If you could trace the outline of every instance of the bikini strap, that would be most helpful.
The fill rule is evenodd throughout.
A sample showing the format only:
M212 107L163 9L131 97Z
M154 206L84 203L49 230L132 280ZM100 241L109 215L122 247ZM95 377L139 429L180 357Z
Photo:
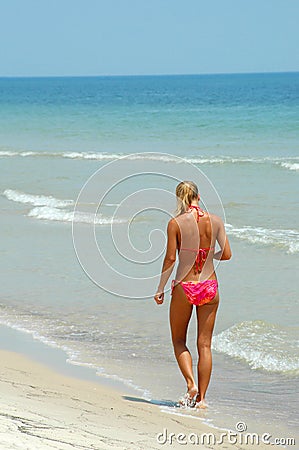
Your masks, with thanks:
M199 222L199 218L203 216L204 215L204 211L198 206L194 205L189 205L189 209L195 209L197 213L197 222Z
M184 250L196 252L195 267L197 272L201 272L203 267L203 265L207 258L208 252L214 250L214 247L204 248L195 249L187 248L182 248L181 246L180 251L183 250Z

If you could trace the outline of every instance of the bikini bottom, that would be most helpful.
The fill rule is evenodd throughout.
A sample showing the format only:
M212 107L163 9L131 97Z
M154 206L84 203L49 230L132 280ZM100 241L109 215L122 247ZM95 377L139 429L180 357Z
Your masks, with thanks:
M172 280L172 284L171 287L173 292L175 285L180 284L184 291L190 304L198 306L208 303L213 300L217 293L218 285L217 280L213 279L209 279L204 281L195 283L190 281L182 281Z

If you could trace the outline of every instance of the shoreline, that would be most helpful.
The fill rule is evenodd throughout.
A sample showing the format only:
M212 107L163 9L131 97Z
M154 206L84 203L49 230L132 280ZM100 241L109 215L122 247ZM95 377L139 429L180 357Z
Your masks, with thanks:
M226 440L219 445L222 430L207 425L200 411L197 417L189 417L187 410L171 412L172 408L167 408L167 404L148 401L135 395L130 395L122 390L103 383L101 378L94 375L94 380L81 378L91 369L76 366L66 363L74 374L63 374L58 368L53 366L53 355L49 358L50 352L45 352L44 359L48 357L48 364L36 360L38 354L28 356L27 340L23 335L23 348L27 349L27 354L21 353L20 344L9 339L3 343L0 353L2 363L0 382L2 402L0 412L0 434L1 450L24 448L35 450L52 449L62 450L74 448L83 449L121 449L134 450L193 447L195 442L182 442L190 438L201 439L201 434L213 434L215 440L213 446L209 443L200 444L200 448L253 449L265 449L270 447L262 443L252 445L240 442L231 443ZM58 350L49 348L58 356ZM19 331L13 330L14 333L25 334ZM1 337L4 331L2 326ZM38 342L43 347L47 346ZM175 435L170 437L171 432Z
M52 370L63 375L82 380L94 382L120 392L128 394L136 394L135 390L122 381L103 376L97 372L96 368L83 363L78 363L71 361L67 351L56 345L44 342L39 338L35 338L32 333L8 326L10 325L0 324L0 340L1 344L0 349L20 354L35 362L39 363Z

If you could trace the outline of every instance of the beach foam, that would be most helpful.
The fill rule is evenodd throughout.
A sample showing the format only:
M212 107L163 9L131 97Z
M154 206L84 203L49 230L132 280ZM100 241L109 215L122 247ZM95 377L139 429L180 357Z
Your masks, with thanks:
M293 163L283 162L278 164L282 165L281 166L287 169L294 171L299 171L299 163Z
M63 158L85 160L109 161L125 157L131 160L151 160L163 162L181 163L186 162L197 164L256 164L271 163L278 164L282 167L291 170L298 170L299 164L294 162L299 160L299 157L295 156L291 157L245 157L241 156L237 157L231 156L220 156L203 157L193 156L185 157L181 156L173 157L172 155L158 153L155 156L153 153L135 154L119 153L97 152L44 152L22 151L6 151L0 151L0 157L36 157L59 158Z
M236 228L232 224L225 224L227 234L249 242L254 244L258 243L259 244L270 245L287 249L287 253L295 253L299 252L299 232L295 230L287 229L270 229L259 227L245 226Z
M111 217L105 217L100 214L87 213L78 211L74 212L64 208L73 205L75 201L68 199L58 199L50 195L43 195L29 194L19 191L10 189L6 189L3 194L7 199L19 203L32 205L36 207L32 209L26 215L37 219L64 222L73 222L101 225L106 225L120 223L125 223L127 219L118 219Z
M127 221L124 219L116 219L105 217L99 214L97 215L85 213L77 211L76 212L59 209L46 206L41 207L36 207L29 211L28 214L29 217L33 217L37 219L64 222L72 222L92 224L99 225L108 225L114 223L124 223Z
M289 333L287 329L262 321L245 321L234 325L221 333L213 337L213 349L221 353L246 361L252 369L263 369L270 372L287 372L299 370L298 349L298 340Z
M6 189L2 194L9 200L20 203L29 204L36 206L46 206L56 208L69 206L74 204L74 201L68 199L64 200L58 199L50 195L45 195L29 194L19 191L10 189Z

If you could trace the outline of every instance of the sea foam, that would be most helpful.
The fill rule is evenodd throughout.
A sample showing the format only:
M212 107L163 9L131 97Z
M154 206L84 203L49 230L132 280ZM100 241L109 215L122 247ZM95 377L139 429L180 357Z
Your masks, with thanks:
M225 224L227 234L249 242L254 244L258 243L259 244L270 245L283 248L287 250L287 253L295 253L299 252L299 232L295 230L287 229L269 229L261 227L254 227L250 226L236 227L230 224Z
M195 155L186 157L173 155L164 153L134 153L130 154L122 153L96 152L80 152L76 151L70 152L50 152L16 151L12 151L4 150L0 152L0 157L36 157L59 158L75 159L84 160L109 161L122 158L126 158L130 160L150 160L180 164L186 162L194 164L262 164L267 163L278 164L284 168L297 171L299 164L294 161L299 161L299 157L295 156L291 157L263 157L229 156L210 156L208 157Z
M293 163L283 162L279 164L281 165L281 166L292 171L299 171L299 163Z
M213 338L213 349L221 353L246 361L252 369L262 369L272 372L280 372L299 371L298 346L298 340L289 334L287 330L275 325L262 321L245 321L234 325Z
M65 222L71 222L92 224L99 225L108 225L114 223L124 223L127 221L124 219L117 219L106 217L99 215L84 213L79 211L75 211L77 212L45 206L40 207L36 207L29 211L28 214L29 217L33 217L37 219L54 221Z
M45 195L29 194L19 191L10 189L6 189L3 194L7 199L12 201L26 204L30 204L36 206L42 206L57 207L55 208L61 207L65 207L74 204L74 201L69 199L64 200L58 199L50 195Z
M42 220L65 222L74 222L101 225L108 225L114 223L114 224L127 222L127 220L125 219L109 217L105 217L100 214L96 214L79 211L75 212L65 208L74 205L74 201L70 199L58 199L50 195L45 195L29 194L19 191L10 189L6 189L2 194L9 200L19 203L32 205L36 207L28 211L27 216Z

